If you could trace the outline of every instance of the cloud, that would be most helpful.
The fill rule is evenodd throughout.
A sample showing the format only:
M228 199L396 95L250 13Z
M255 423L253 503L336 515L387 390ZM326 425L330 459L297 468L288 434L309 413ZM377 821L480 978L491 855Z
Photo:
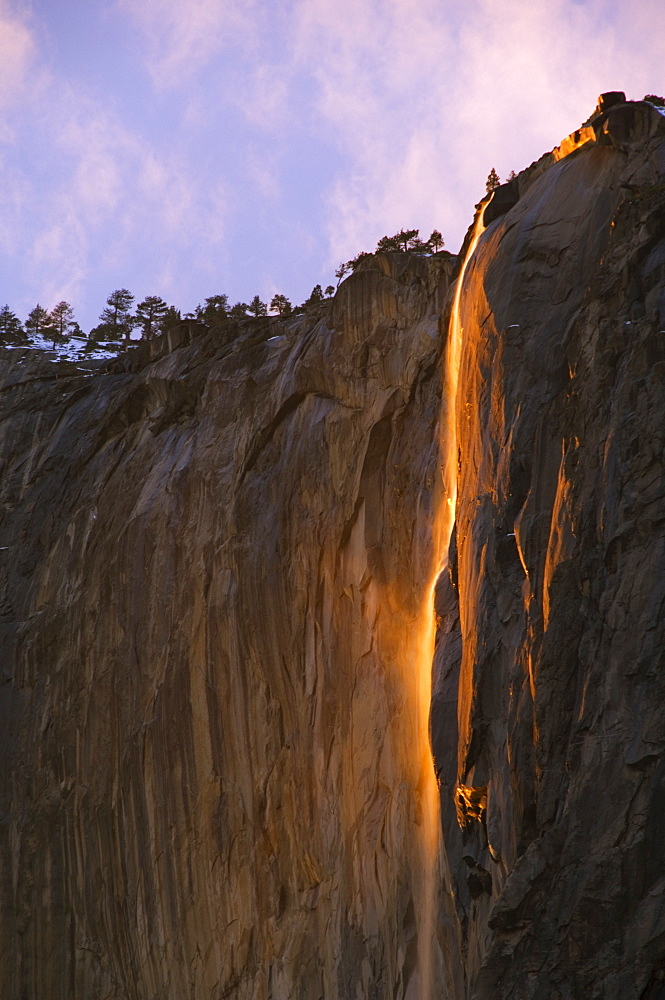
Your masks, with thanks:
M324 0L302 0L294 6L296 53L302 64L309 64L315 84L315 100L323 128L328 128L347 155L346 167L326 194L331 263L370 246L385 231L411 225L440 228L454 250L472 219L473 205L484 192L484 180L493 164L504 177L512 169L520 170L588 117L601 90L623 88L639 98L661 63L654 27L660 17L658 0L644 0L638 15L609 0L559 0L527 4L520 0L480 0L472 5L460 0L382 0L343 0L334 5Z
M185 3L179 0L117 0L116 8L129 18L141 36L141 44L154 85L160 89L178 88L186 81L197 75L225 46L238 44L239 39L251 34L251 29L258 0L189 0Z
M8 0L0 0L0 107L10 104L22 91L25 86L29 71L35 59L36 45L28 23L11 6Z
M31 289L29 300L39 298L48 308L63 297L87 312L86 325L99 311L99 291L91 286L108 281L111 288L129 284L145 285L145 294L155 292L178 300L178 283L183 284L184 256L206 255L223 240L228 209L225 186L219 178L207 184L197 175L196 150L180 150L177 144L162 144L126 124L118 112L59 80L36 114L25 120L19 148L40 148L49 163L42 178L10 161L6 165L0 203L4 218L0 244L7 256L20 263L22 278ZM24 301L21 308L31 308L35 301Z

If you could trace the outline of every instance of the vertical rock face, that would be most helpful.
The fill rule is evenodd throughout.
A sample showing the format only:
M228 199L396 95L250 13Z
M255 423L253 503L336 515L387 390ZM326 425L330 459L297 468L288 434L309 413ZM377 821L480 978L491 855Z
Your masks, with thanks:
M284 324L254 324L224 348L209 334L131 371L119 364L89 379L66 366L6 365L2 395L2 742L2 934L0 992L6 998L217 998L416 997L432 968L439 983L453 967L453 938L443 932L427 956L421 944L428 905L445 917L440 869L422 870L428 823L423 803L435 780L426 742L427 714L419 699L419 643L427 581L432 572L432 506L437 473L441 313L455 258L417 259L385 254L358 271L319 314Z
M460 463L455 563L438 588L438 610L442 617L435 678L434 714L447 850L455 883L469 997L480 998L587 998L653 1000L664 995L665 962L665 711L665 483L663 457L665 425L665 118L647 104L618 104L593 123L592 142L578 132L560 158L555 155L518 179L504 215L488 211L490 222L466 270L460 317L464 333L457 416Z

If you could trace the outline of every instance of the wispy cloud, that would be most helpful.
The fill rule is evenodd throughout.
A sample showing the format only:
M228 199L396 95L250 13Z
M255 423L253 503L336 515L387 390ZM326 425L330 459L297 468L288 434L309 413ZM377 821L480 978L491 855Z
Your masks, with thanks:
M214 56L218 55L225 46L238 44L239 39L250 32L258 0L140 0L116 0L117 9L128 16L140 34L149 71L156 86L161 89L177 89L200 72Z
M5 252L20 260L30 297L19 304L24 311L39 298L48 308L62 297L96 314L99 310L97 285L104 274L115 288L133 281L150 291L176 298L183 281L183 256L202 248L206 255L223 240L228 207L224 185L220 179L204 185L197 174L195 158L188 149L168 148L126 124L117 112L73 86L58 79L43 95L38 110L33 109L23 124L35 148L47 152L48 170L41 177L8 162L0 198L3 220L0 244ZM18 138L25 148L27 134Z
M0 108L11 102L23 89L36 53L36 44L27 19L6 0L0 0Z
M436 226L451 235L452 250L470 222L474 203L484 192L484 181L492 164L503 174L523 167L553 145L592 111L598 92L648 79L661 63L653 28L659 17L657 0L644 0L639 17L606 0L552 0L548 3L525 4L522 0L480 0L476 3L397 0L348 0L332 5L323 0L303 0L294 7L298 58L311 65L320 117L348 153L348 168L327 194L331 261L368 247L386 230L404 225Z

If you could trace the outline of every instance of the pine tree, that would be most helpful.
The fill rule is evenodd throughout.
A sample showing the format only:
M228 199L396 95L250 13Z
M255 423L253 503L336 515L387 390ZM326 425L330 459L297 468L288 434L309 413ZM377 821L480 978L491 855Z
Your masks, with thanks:
M160 296L147 296L136 308L136 320L141 329L143 339L150 340L154 338L160 331L161 324L168 310L167 304Z
M25 323L25 328L29 335L33 336L37 336L41 334L48 336L48 331L50 320L48 311L38 303L31 311L28 316Z
M247 318L247 314L249 309L249 305L242 302L238 302L233 305L229 311L229 317L235 320L239 320Z
M377 241L376 252L397 252L401 251L402 247L398 240L398 236L384 236Z
M392 236L384 236L378 241L375 252L412 252L421 253L428 252L429 248L427 244L420 238L418 229L406 230L402 229L400 232Z
M291 303L287 297L281 294L277 293L273 297L270 303L270 312L276 312L280 317L290 315L292 308Z
M131 309L135 297L126 289L119 289L111 293L107 299L107 305L100 315L101 324L90 333L105 332L110 340L124 340L125 344L129 342L132 330L136 324L136 320L131 314Z
M402 229L394 238L398 243L403 251L407 251L413 243L414 241L418 241L419 233L419 229L407 230Z
M195 314L198 321L204 323L209 327L218 325L226 320L228 316L229 310L228 296L224 294L207 297L204 301L204 305L199 305L196 307Z
M182 321L180 310L173 306L169 306L159 324L159 333L164 334L174 327L179 325Z
M427 242L430 248L437 254L441 248L442 249L444 245L444 240L441 233L436 229L432 231L432 232Z
M351 269L351 261L347 262L342 262L335 271L335 277L338 279L337 284L338 288L340 283L345 276Z
M73 310L70 304L63 300L54 307L49 316L49 335L52 340L52 348L57 343L62 343L66 342L69 336L71 329L75 324Z
M500 179L494 167L493 166L487 178L486 185L486 192L490 193L494 190L499 187L500 183Z
M258 295L255 295L247 307L248 311L255 317L263 316L267 314L267 304L260 299Z
M362 262L372 255L370 252L361 251L353 258L348 262L348 268L354 272Z
M24 340L24 333L23 326L17 316L10 310L7 304L0 311L0 342L9 343L17 341Z
M322 288L320 284L314 285L314 287L309 297L304 304L306 308L317 305L323 301L324 297Z

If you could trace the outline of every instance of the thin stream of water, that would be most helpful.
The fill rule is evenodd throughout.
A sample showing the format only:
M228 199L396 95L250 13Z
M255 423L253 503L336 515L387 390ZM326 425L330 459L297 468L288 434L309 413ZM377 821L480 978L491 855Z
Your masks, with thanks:
M466 269L484 230L482 210L477 217L463 264L457 279L446 349L443 377L443 409L440 433L442 455L443 499L434 515L433 535L434 563L431 577L425 592L418 643L419 674L419 711L423 778L422 799L423 880L422 907L419 924L419 1000L432 1000L432 990L434 963L434 941L436 934L436 907L439 894L441 835L438 783L435 776L429 730L432 667L434 654L436 623L434 605L434 596L437 580L447 566L449 546L456 515L458 442L457 438L456 405L463 333L460 317L460 306Z

